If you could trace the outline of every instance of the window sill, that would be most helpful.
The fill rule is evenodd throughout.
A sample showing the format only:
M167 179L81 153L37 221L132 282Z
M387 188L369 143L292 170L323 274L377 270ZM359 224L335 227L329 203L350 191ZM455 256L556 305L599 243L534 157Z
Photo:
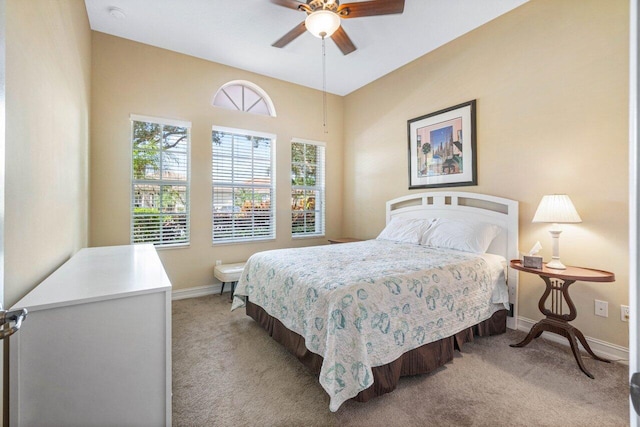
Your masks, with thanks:
M169 250L178 249L186 249L190 248L190 243L186 243L186 244L163 245L154 245L155 249L159 251Z
M316 234L312 235L292 235L292 240L311 239L325 238L325 234Z
M228 245L249 244L253 244L267 242L272 242L276 240L275 238L268 238L263 239L241 240L234 240L214 242L212 243L212 247L213 247Z

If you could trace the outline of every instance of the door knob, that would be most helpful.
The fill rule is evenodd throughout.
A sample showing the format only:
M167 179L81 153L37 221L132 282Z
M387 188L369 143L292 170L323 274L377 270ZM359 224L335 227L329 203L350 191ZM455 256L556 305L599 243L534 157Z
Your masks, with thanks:
M24 320L27 316L28 312L26 308L24 309L6 311L8 310L0 310L0 340L10 336L19 330Z

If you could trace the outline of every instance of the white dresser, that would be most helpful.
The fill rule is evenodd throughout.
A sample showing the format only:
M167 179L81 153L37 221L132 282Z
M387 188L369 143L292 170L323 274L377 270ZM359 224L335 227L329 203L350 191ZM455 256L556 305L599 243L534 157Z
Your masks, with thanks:
M153 245L130 245L83 249L11 308L27 308L29 313L20 330L10 338L10 426L171 426L171 285Z

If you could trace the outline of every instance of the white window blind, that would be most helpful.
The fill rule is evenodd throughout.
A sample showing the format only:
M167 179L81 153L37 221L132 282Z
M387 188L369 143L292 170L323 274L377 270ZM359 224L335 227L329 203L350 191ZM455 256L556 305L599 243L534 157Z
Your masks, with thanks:
M132 183L131 206L131 243L152 243L159 246L182 245L190 244L189 194L190 172L189 168L190 136L191 123L185 122L132 115Z
M291 144L291 185L292 237L311 236L321 236L325 234L325 147L320 143L294 139Z
M212 240L214 244L221 243L275 239L275 188L273 155L276 136L234 129L214 127L212 134Z

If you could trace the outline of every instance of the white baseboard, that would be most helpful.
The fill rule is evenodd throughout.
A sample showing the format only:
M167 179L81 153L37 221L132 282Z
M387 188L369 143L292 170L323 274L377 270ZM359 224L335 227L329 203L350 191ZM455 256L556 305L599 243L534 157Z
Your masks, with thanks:
M194 298L209 295L216 293L220 293L221 287L221 282L216 284L208 285L176 290L172 290L172 300L178 300L190 298ZM230 284L225 286L225 292L230 292L231 288Z
M586 340L593 351L600 356L627 365L629 360L629 352L628 348L624 347L597 339L585 336ZM528 333L533 326L537 321L519 316L518 319L518 330ZM564 337L555 333L544 332L541 337L547 340L569 346L569 341ZM584 348L579 343L580 349L584 350Z

